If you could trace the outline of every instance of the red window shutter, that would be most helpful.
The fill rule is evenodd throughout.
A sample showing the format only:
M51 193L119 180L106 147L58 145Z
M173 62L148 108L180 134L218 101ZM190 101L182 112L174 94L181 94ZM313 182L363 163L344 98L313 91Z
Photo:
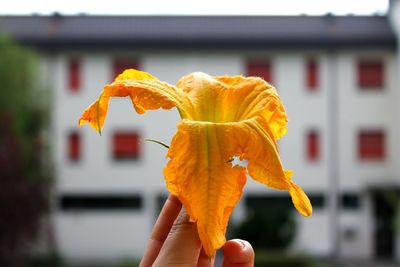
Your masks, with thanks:
M306 76L307 88L310 91L316 91L319 85L318 74L319 74L318 69L318 65L315 59L311 59L307 60L306 72L307 78Z
M358 148L358 153L359 159L364 160L381 160L385 158L385 136L384 132L380 130L374 131L362 131L359 133Z
M138 159L140 155L139 136L136 132L119 132L114 134L113 147L113 152L114 158L119 159Z
M72 133L70 133L68 142L69 144L69 159L73 161L79 160L81 155L81 143L80 136L78 133L74 132Z
M113 80L126 69L138 69L138 64L136 60L129 60L126 59L122 60L116 60L114 61L113 70L113 75L112 80Z
M359 61L358 64L358 83L359 87L364 89L375 88L381 89L384 85L384 65L382 61L380 60L377 60L373 61Z
M307 156L308 160L313 161L315 161L319 159L320 155L320 140L318 132L314 130L312 130L307 133Z
M79 60L77 59L70 59L68 65L69 87L70 91L75 92L79 90L80 88L81 79L80 74L80 67Z
M266 61L250 61L248 62L247 63L247 75L250 76L260 77L267 81L267 82L272 83L272 70L270 62Z

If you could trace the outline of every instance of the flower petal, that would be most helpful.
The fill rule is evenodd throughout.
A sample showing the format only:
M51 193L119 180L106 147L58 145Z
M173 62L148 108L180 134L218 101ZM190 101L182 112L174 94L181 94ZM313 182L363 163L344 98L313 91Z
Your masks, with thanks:
M197 222L199 235L206 253L210 256L225 243L225 233L230 214L240 198L246 179L245 167L233 166L230 161L232 156L238 156L242 159L247 159L249 163L247 169L252 178L273 188L289 191L296 209L306 217L312 213L310 201L301 188L291 180L292 172L283 169L279 156L276 140L286 133L287 120L284 108L275 89L262 79L253 77L245 78L241 76L231 77L212 77L203 73L194 73L182 78L176 87L160 81L147 73L134 70L127 70L116 78L112 84L105 86L101 96L83 113L78 125L88 123L100 132L106 116L110 97L118 96L122 97L129 96L137 112L141 114L150 109L177 107L183 120L178 125L178 131L174 137L168 153L169 161L164 171L168 190L182 201L192 222Z
M292 182L289 191L294 205L301 215L306 216L310 216L312 213L312 207L310 202L308 198L302 189L297 185L293 183Z
M288 170L284 170L279 157L277 145L270 129L263 118L259 117L240 122L235 125L231 133L236 143L228 148L227 153L238 154L244 159L248 159L248 171L250 176L255 180L275 189L284 190L288 190L291 196L295 207L303 216L310 216L312 212L312 207L308 198L301 188L294 183L291 179L292 171Z
M200 238L206 254L210 256L226 242L225 233L230 214L240 198L246 179L245 168L238 166L233 167L229 160L232 155L226 153L225 148L233 140L226 135L229 130L230 125L219 124L204 122L196 122L184 120L178 124L178 132L174 137L168 153L170 159L164 172L168 190L181 200L186 209L191 221L196 222Z
M107 114L109 98L103 99L101 94L97 101L93 102L83 113L80 118L78 124L79 127L87 123L92 127L98 132L101 133L101 129L104 123Z
M252 118L258 116L262 116L268 124L276 141L279 139L287 132L287 119L284 107L279 97L275 88L267 82L258 77L226 76L214 77L226 86L230 92L228 97L230 101L225 101L224 105L229 110L236 110L236 118L232 121L240 121Z
M192 73L180 79L177 85L183 91L187 93L193 105L194 114L193 119L199 121L224 122L237 122L259 116L263 117L267 121L276 140L282 137L287 131L286 125L287 121L285 110L274 87L261 78L237 76L232 77L226 76L213 77L203 73Z
M206 74L197 72L185 76L179 80L177 86L188 95L193 105L193 119L199 121L222 122L237 122L259 116L263 117L267 121L275 140L281 138L287 131L286 125L287 119L284 107L274 87L262 79L257 77L229 76L223 76L213 77Z
M240 197L246 179L244 168L239 166L231 167L230 158L235 155L248 160L248 172L256 180L271 187L282 190L288 190L292 197L293 202L296 208L302 215L307 216L311 214L311 206L309 200L302 190L291 179L292 172L283 169L279 156L275 140L265 121L261 116L236 123L218 123L183 120L178 124L178 131L173 140L167 155L170 159L164 172L168 190L182 201L192 222L197 222L199 235L206 253L210 256L225 243L225 232L230 214Z
M182 117L190 117L189 113L186 111L184 102L188 100L184 93L175 87L167 83L159 81L156 78L145 72L130 69L125 71L117 77L113 83L104 87L103 91L98 100L91 104L83 113L79 121L79 126L88 123L99 132L100 132L105 120L108 111L109 99L112 97L124 97L129 96L137 113L142 114L147 110L152 110L161 108L166 109L170 109L173 107L177 107Z

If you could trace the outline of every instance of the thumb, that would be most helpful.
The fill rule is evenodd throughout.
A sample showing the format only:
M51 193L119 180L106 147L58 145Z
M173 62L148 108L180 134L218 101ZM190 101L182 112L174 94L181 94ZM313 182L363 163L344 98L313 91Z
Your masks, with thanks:
M254 267L254 251L252 247L249 242L243 240L237 239L232 240L228 240L222 248L224 256L223 267Z
M196 224L189 222L189 218L183 207L175 221L166 240L165 241L155 262L153 266L159 267L162 266L171 266L175 265L184 266L191 266L196 267L201 248L201 243L198 234Z

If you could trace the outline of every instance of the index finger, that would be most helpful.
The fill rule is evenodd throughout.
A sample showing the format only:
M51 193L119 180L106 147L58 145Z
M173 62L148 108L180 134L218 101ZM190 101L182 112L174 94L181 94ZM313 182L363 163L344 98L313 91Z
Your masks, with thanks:
M155 224L153 229L143 257L140 263L140 267L151 267L157 257L162 246L169 233L172 226L182 207L181 203L174 195L169 195L165 203Z

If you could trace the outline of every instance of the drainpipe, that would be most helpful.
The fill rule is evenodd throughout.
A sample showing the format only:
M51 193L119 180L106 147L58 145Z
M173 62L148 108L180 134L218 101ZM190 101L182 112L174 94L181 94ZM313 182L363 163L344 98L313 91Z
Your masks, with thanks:
M328 175L328 189L327 196L330 213L329 211L330 220L329 218L330 225L329 229L331 230L330 234L332 242L331 258L334 260L338 260L340 255L340 207L339 203L340 195L340 188L339 190L340 182L339 177L340 173L339 168L340 168L339 157L339 141L338 143L339 135L339 109L338 68L337 55L336 51L332 50L328 52L327 61L327 75L328 117L328 164L329 168Z
M396 42L397 40L396 49L396 60L397 62L396 67L396 71L397 75L396 76L397 80L395 84L397 85L400 83L400 79L398 75L400 72L400 0L390 0L389 3L388 18L392 28L396 36ZM395 230L395 258L398 263L400 263L400 227L396 224L397 228ZM396 221L400 221L400 206L397 206ZM396 111L397 118L400 113L400 108L398 105ZM397 137L400 133L400 128L396 128L396 133ZM400 92L397 91L397 95L396 96L398 101L400 98ZM398 141L396 144L396 148L399 148L400 144ZM399 172L394 174L399 178Z

